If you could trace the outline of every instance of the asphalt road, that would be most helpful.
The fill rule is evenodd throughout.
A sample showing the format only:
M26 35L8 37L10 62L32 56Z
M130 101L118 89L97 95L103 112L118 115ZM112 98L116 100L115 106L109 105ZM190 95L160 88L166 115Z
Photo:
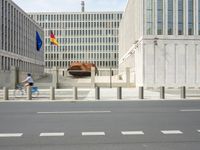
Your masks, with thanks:
M200 150L200 101L179 101L169 101L127 102L65 102L26 102L0 103L0 150Z

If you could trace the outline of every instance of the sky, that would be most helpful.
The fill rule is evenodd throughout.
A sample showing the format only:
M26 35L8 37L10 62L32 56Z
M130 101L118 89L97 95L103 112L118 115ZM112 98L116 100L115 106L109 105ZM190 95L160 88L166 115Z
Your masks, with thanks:
M17 5L25 11L28 12L76 12L81 11L81 0L13 0ZM85 10L86 12L97 11L124 11L125 8L127 3L127 0L85 0Z

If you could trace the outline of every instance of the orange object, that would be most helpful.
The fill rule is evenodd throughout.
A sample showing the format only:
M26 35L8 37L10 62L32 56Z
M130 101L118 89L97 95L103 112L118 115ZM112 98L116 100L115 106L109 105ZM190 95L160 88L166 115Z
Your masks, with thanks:
M96 65L91 63L85 63L75 62L71 64L70 65L68 69L69 74L71 74L73 76L82 77L87 76L91 76L91 68L94 67L95 69L95 74L99 73L98 72Z

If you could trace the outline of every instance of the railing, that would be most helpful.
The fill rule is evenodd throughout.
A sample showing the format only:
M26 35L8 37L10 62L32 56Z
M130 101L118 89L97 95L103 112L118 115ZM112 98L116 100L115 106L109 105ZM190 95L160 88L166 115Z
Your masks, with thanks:
M114 88L112 89L108 88L106 89L98 86L94 88L87 88L89 89L84 88L74 87L71 89L56 89L53 87L48 88L50 89L41 89L39 95L33 95L30 88L28 88L26 94L18 96L13 95L14 90L13 89L9 89L4 87L3 90L0 90L0 100L98 100L103 99L101 100L109 99L105 96L111 96L108 98L114 100L118 99L119 100L126 99L124 100L130 99L128 100L139 99L162 99L160 100L169 99L185 99L190 97L191 98L192 96L199 99L200 95L198 94L200 89L196 89L197 92L192 95L188 93L193 89L186 88L185 86L179 87L181 88L176 89L176 94L170 94L169 90L164 87L160 87L159 90L157 88L157 92L153 91L151 96L148 95L150 91L148 89L147 93L145 88L144 90L144 87L138 87L134 94L133 89L135 88L130 88L128 89L120 87ZM171 96L174 95L174 97ZM101 93L102 90L102 95Z

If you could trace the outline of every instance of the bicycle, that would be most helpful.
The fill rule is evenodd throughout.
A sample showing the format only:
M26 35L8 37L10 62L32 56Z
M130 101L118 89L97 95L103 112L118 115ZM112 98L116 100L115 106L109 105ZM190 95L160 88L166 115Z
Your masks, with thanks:
M26 90L24 88L23 84L20 83L16 85L16 90L15 88L13 95L14 93L14 97L19 97L24 95L25 93L26 95ZM36 98L39 94L39 92L38 87L34 86L31 87L31 92L32 96L36 96Z

